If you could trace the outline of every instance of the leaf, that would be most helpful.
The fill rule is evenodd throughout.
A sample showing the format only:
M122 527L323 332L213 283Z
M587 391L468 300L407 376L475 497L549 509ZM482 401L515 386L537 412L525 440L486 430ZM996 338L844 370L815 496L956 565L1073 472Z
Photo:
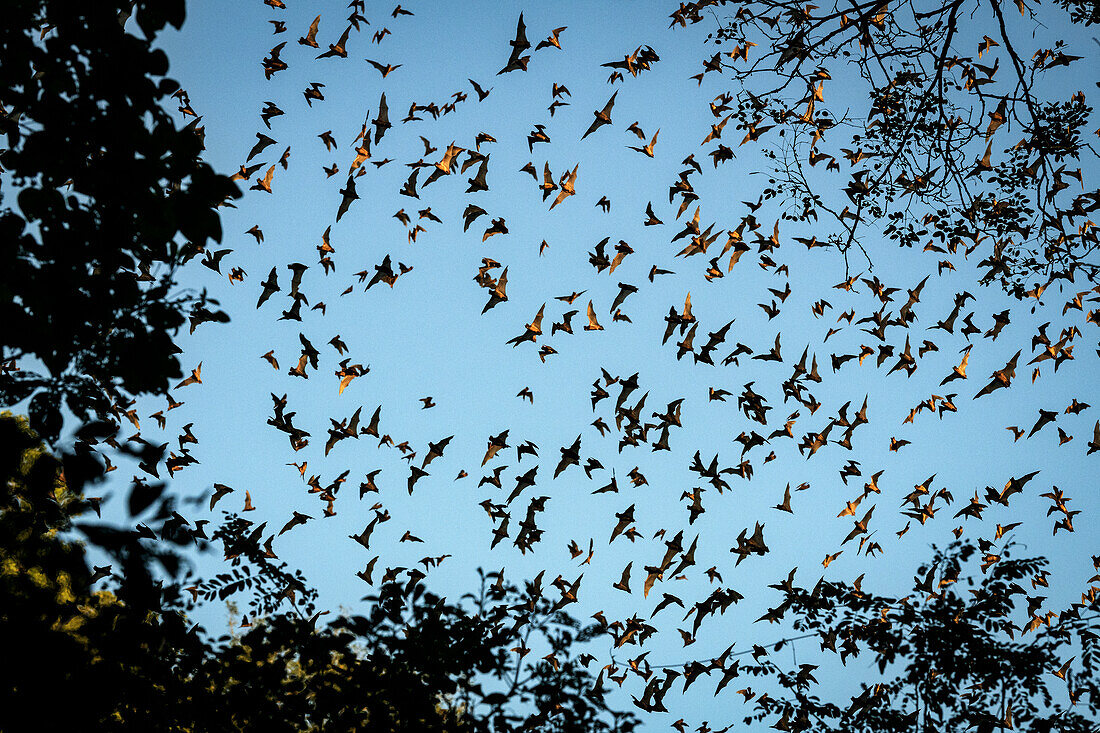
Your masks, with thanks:
M60 409L60 405L58 397L55 393L44 391L38 393L32 398L28 407L28 418L30 426L36 432L48 443L52 444L58 440L63 424L63 419Z
M11 376L0 376L0 403L9 406L15 405L30 396L34 390L41 386L45 386L45 382L36 376L28 376L24 378L19 378ZM26 375L26 373L17 371L16 375Z

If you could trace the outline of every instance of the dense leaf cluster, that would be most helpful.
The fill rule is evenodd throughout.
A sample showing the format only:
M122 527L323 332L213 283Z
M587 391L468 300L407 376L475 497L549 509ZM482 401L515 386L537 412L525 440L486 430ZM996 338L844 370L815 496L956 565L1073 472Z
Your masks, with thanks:
M201 245L222 235L215 205L237 194L235 186L199 159L203 144L197 126L178 128L164 107L179 86L167 76L168 58L150 42L167 23L179 27L185 14L182 0L162 2L15 0L4 5L5 22L0 25L0 131L6 148L0 154L6 190L0 192L0 362L29 356L42 368L0 376L0 404L14 404L33 394L29 412L34 427L52 441L62 428L61 403L81 419L105 415L128 395L164 391L166 380L180 373L172 336L185 321L185 308L192 299L175 291L175 271L181 261L181 237ZM128 31L130 13L144 37Z

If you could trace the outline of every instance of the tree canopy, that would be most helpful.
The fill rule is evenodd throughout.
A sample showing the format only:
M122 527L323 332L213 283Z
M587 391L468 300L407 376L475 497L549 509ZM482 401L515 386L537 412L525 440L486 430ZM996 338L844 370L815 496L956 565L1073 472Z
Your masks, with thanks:
M787 730L888 731L962 730L1093 731L1098 710L1096 603L1061 616L1057 625L1047 626L1029 600L1030 618L1026 631L1015 620L1018 604L1036 588L1046 586L1049 562L1042 558L1017 558L1011 544L1000 549L1001 557L994 557L971 544L955 542L918 569L910 595L889 597L862 590L859 583L822 583L810 590L784 583L781 608L795 616L794 629L812 631L819 639L822 650L836 651L847 667L869 659L879 673L860 680L860 694L835 702L819 700L809 692L817 665L801 664L797 670L783 669L766 660L755 669L764 674L778 674L789 694L758 706L746 722L778 716L789 723ZM1081 669L1071 673L1062 661L1068 649L1080 653ZM1061 699L1055 685L1069 684L1069 705Z
M953 254L960 248L981 253L981 283L998 282L1018 298L1060 279L1097 281L1096 230L1089 217L1100 205L1095 193L1086 189L1081 166L1095 160L1096 151L1088 141L1091 111L1082 88L1063 87L1049 78L1057 69L1080 68L1087 58L1070 53L1063 37L1037 42L1029 30L1058 12L1039 3L966 0L932 4L884 1L800 7L766 0L715 4L735 8L710 38L720 50L703 70L726 73L741 87L732 116L754 141L776 127L787 139L771 142L778 175L767 195L781 197L791 217L828 226L821 240L845 251L880 233L900 245ZM1100 21L1094 3L1063 1L1072 22L1088 26ZM849 108L853 89L867 95L868 113ZM831 104L830 88L849 87L838 106ZM675 19L706 20L697 6Z
M180 89L168 76L168 57L151 42L168 23L179 28L185 16L183 0L164 2L52 2L17 0L5 6L6 20L0 32L0 129L6 145L0 161L10 186L0 201L0 233L6 243L0 258L0 321L3 325L3 404L15 404L34 394L28 410L34 427L52 441L62 428L61 403L80 419L105 418L133 395L165 392L168 380L181 374L172 335L185 323L189 307L205 308L204 298L180 292L175 275L186 254L179 236L199 245L221 238L220 218L213 208L236 193L236 187L201 159L202 129L196 125L177 126L165 105ZM131 15L141 34L127 30ZM21 359L26 368L12 368Z

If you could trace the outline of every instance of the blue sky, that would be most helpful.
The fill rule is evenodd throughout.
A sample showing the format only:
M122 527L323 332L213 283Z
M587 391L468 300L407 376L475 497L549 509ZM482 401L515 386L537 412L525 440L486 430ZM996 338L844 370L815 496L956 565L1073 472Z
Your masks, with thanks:
M251 518L278 529L297 510L314 519L273 541L277 553L319 588L325 608L352 607L370 589L353 574L378 553L378 568L415 565L422 556L450 555L424 582L453 600L476 584L475 568L504 569L508 579L585 575L574 616L648 617L664 590L693 603L714 590L703 571L714 565L745 600L704 624L695 643L685 649L676 628L690 628L674 608L651 621L661 630L647 645L653 665L711 658L733 643L741 650L791 634L785 625L752 624L780 595L766 588L797 566L800 585L866 574L864 588L904 593L917 566L961 524L970 538L992 537L995 524L1022 521L1013 538L1055 561L1047 607L1056 610L1077 599L1093 569L1096 460L1084 455L1097 414L1096 326L1062 304L1087 286L1052 287L1041 300L1020 303L976 284L978 253L937 277L935 253L903 250L873 233L863 240L872 264L853 252L849 269L901 289L889 312L931 271L909 332L914 351L929 337L940 349L921 358L913 376L851 361L834 374L829 354L856 353L875 338L836 319L853 308L858 320L882 305L861 283L851 293L832 287L846 279L844 259L831 248L807 249L791 237L824 236L836 227L780 222L780 248L771 255L790 275L761 268L755 246L724 278L706 281L707 256L676 257L685 242L670 241L695 211L695 203L679 219L667 193L692 153L704 170L692 178L703 227L732 230L768 183L768 162L730 122L723 140L737 157L715 168L702 141L716 121L708 104L733 84L716 74L692 80L715 50L704 42L715 21L669 30L670 3L407 3L414 16L390 17L390 6L369 5L362 33L351 33L347 59L315 59L346 27L344 3L295 2L279 12L258 1L243 3L192 2L183 32L160 40L205 129L208 159L223 172L236 171L261 132L278 140L254 159L270 167L290 145L289 169L275 168L272 194L251 190L223 215L221 276L193 262L182 274L185 286L207 290L233 318L228 325L203 325L180 341L186 369L202 362L202 383L172 392L186 404L170 414L166 440L193 421L199 462L176 475L171 488L182 496L208 496L215 481L236 489L217 508L240 510L247 489L257 509ZM682 428L670 430L670 452L619 446L614 428L605 438L590 424L600 416L612 427L617 384L593 411L589 394L602 369L623 379L637 372L644 419L682 397ZM699 324L694 346L732 319L719 359L741 342L761 355L781 333L783 364L741 358L738 365L712 366L676 359L676 337L660 344L669 307L681 310L688 292ZM480 132L490 133L488 192L463 193L476 167L421 188L419 200L398 194L417 158L436 163L450 142L469 150ZM493 525L479 501L503 502L516 477L538 464L537 483L511 505L511 538L531 497L546 496L541 543L524 555L507 539L490 552ZM329 418L346 419L361 406L363 425L381 404L381 431L411 445L419 467L429 442L455 437L408 495L409 462L371 437L342 441L324 456ZM1010 308L1011 322L996 340L973 336L967 379L939 387L968 341L927 328L946 316L963 289L977 296L965 309L984 332L994 313ZM359 199L335 222L359 127L375 115L384 92L394 126L372 150L372 160L394 159L356 179ZM721 494L688 469L695 451L725 467L741 463L741 432L772 433L796 409L795 440L777 438L748 452L753 479L727 476L732 489ZM739 697L712 699L713 682L669 698L669 719L722 727L746 714ZM665 548L656 531L699 538L696 566L642 598L642 566L658 563ZM865 498L856 516L876 504L872 529L884 552L866 557L852 543L825 569L821 560L838 550L854 519L835 517L879 470L881 493ZM832 443L808 460L795 447L805 432L822 430L848 401L853 414L866 397L870 422L856 431L851 452ZM1071 324L1082 329L1074 359L1031 382L1031 337L1046 320L1052 337ZM955 501L899 539L901 498L932 473ZM973 494L1034 470L1041 472L1009 508L991 506L982 522L950 518ZM532 45L562 25L561 47L534 52L527 71L500 75L521 10ZM823 406L813 415L780 389L805 348L817 359L823 382L808 386ZM579 165L575 194L550 212L534 179L519 170L528 162L559 175ZM472 280L486 256L508 267L508 300L481 315L488 293ZM268 425L273 394L285 395L295 423L313 433L307 448L294 453L284 435ZM652 69L611 87L603 63L620 59L645 44L661 55ZM1043 493L1056 485L1075 501L1077 531L1054 536ZM868 100L839 71L824 92L833 113L865 114ZM323 485L350 469L330 519L291 462L305 461ZM302 308L302 322L282 320L293 262L307 264L300 290L326 313ZM604 236L634 248L613 274L590 267L588 254ZM373 271L386 255L413 268L394 283L365 290L353 273ZM972 395L1020 348L1024 351L1013 387L975 401ZM762 521L769 553L734 566L736 535ZM594 456L605 466L588 480L578 465L551 479L560 454L580 434L582 460ZM336 334L369 371L338 394ZM736 397L750 381L771 407L766 428L739 411ZM922 399L957 391L958 413L903 420ZM401 124L412 102L445 104L456 91L467 95L452 114ZM300 354L300 332L320 350L320 366L303 379L286 374ZM348 538L368 523L375 499L393 516L376 530L369 553ZM414 244L393 214L429 208L443 223L426 220ZM617 513L634 504L638 539L608 541ZM507 345L545 303L543 334L535 344ZM1030 429L1041 409L1059 410L1057 421L1028 439L1014 440L1006 426ZM289 68L266 81L260 61L281 40ZM703 484L705 513L690 527L683 492ZM660 128L653 160L627 148L644 143L625 129L635 120L649 138ZM617 89L611 124L580 140L594 115ZM639 287L621 306L632 322L613 322L608 308L623 282ZM596 555L587 567L570 558L567 543L593 538ZM507 429L510 447L482 468L487 439ZM330 225L335 272L325 275L316 248ZM274 266L282 290L256 310L261 283ZM769 201L756 214L766 239L780 210ZM789 283L791 292L773 320L760 308ZM357 484L377 468L380 494L357 498ZM844 202L837 181L814 170L830 203ZM319 12L318 50L295 43ZM572 92L552 118L547 109L555 82ZM550 335L550 325L571 308L575 333ZM489 212L463 233L462 213L471 202ZM286 111L265 128L258 113L268 100ZM583 332L589 298L605 331ZM535 124L543 124L552 142L525 148ZM771 508L803 481L789 515ZM321 81L325 98L308 106L301 91ZM631 594L611 589L632 561ZM540 453L517 462L515 446L529 439ZM482 241L483 231L499 216L509 231ZM1073 397L1096 405L1076 415L1062 413ZM477 481L501 465L503 490ZM864 474L843 483L839 470L857 460ZM364 58L402 66L383 78ZM1077 71L1055 77L1059 93L1081 79ZM615 472L620 492L593 495ZM630 680L618 700L624 706L642 687ZM710 386L732 392L725 403L707 400ZM900 353L907 334L894 327L887 338ZM221 608L200 614L214 628L224 622ZM663 226L642 226L650 201ZM802 662L815 653L813 641L794 648ZM493 91L480 104L468 78ZM537 347L548 342L559 352L540 362ZM634 488L627 475L635 467L649 483ZM327 130L339 145L330 153L318 136ZM651 265L674 271L649 283ZM810 310L822 298L832 306L818 318ZM255 224L265 233L262 245L245 232ZM225 278L237 266L248 274L242 283ZM209 556L198 569L216 573L220 564ZM287 32L273 36L272 19L286 21ZM384 26L392 32L378 45L370 37ZM608 649L595 648L600 665L612 661ZM554 299L584 290L571 306ZM1075 438L1059 447L1057 426ZM398 542L406 529L425 542ZM273 349L279 372L260 357ZM341 171L329 179L321 168L335 163ZM912 443L891 453L891 437ZM515 397L526 386L534 402ZM606 194L610 213L595 205ZM145 415L164 406L149 400Z

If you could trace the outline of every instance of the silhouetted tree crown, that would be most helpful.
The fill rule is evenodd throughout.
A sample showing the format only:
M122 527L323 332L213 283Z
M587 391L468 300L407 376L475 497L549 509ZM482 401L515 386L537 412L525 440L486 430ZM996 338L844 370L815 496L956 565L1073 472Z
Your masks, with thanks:
M794 629L817 635L822 652L833 652L848 669L872 669L858 676L860 691L838 703L814 696L811 686L817 665L805 664L790 670L769 657L743 667L744 672L775 677L786 693L758 705L746 723L780 716L783 730L891 732L916 731L1094 731L1100 708L1100 636L1096 634L1099 607L1094 595L1059 615L1042 613L1043 598L1033 591L1046 585L1049 564L1045 558L1016 557L1011 543L994 553L967 542L955 542L917 570L912 592L902 596L882 596L855 583L821 581L811 589L780 583L785 598L774 612L792 614ZM1079 659L1071 672L1068 660Z
M1054 280L1098 279L1097 232L1088 220L1100 206L1100 194L1088 188L1080 165L1096 159L1085 128L1092 112L1079 78L1065 75L1089 67L1087 58L1072 53L1063 37L1045 45L1031 32L1042 25L1058 29L1100 21L1096 2L1061 0L1058 8L1026 0L957 0L936 4L872 1L798 6L775 0L689 3L673 14L673 23L720 22L709 39L720 48L697 78L718 70L735 84L715 101L716 113L746 132L744 140L764 149L774 162L774 175L758 193L763 199L778 198L786 219L814 224L816 245L837 247L845 256L860 250L870 264L882 248L863 245L884 236L898 245L946 254L977 252L982 283L999 283L1016 297L1037 296ZM733 149L719 143L714 165L733 159Z
M216 205L237 193L235 186L198 158L203 147L201 129L194 123L179 130L164 107L179 86L167 76L168 58L150 42L168 23L179 28L184 18L183 0L158 2L13 0L4 5L4 22L0 26L0 131L6 145L0 161L14 185L0 195L0 362L40 361L42 368L0 376L0 403L13 404L34 393L29 412L33 426L52 441L62 428L61 402L82 419L109 414L111 403L123 403L128 395L166 390L167 380L180 374L172 338L195 298L176 292L175 273L185 254L180 236L199 246L222 235Z

